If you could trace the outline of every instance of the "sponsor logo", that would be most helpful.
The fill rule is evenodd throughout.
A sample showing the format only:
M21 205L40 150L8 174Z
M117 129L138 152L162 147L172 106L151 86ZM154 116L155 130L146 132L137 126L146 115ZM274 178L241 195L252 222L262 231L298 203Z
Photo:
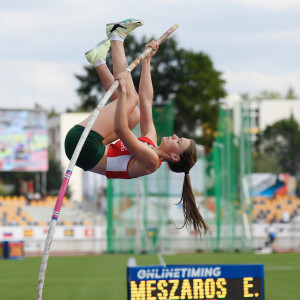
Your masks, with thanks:
M85 229L85 236L88 237L94 237L94 228L89 228Z
M221 275L221 268L219 267L187 267L183 268L164 268L160 269L150 268L140 269L137 273L137 277L141 280L155 279L159 279L164 278L164 279L173 278L195 278L218 277L222 276Z
M64 232L65 237L74 237L74 229L66 229Z
M33 230L31 229L24 229L23 233L24 235L24 237L33 237Z
M13 237L13 233L11 232L4 232L3 235L4 238L8 238Z
M121 144L120 150L123 152L123 151L127 151L127 149L123 143L122 141Z

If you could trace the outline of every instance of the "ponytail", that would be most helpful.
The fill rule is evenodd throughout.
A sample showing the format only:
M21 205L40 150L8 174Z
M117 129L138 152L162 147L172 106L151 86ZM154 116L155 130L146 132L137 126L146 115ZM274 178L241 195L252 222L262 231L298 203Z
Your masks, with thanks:
M185 226L189 227L193 227L195 233L202 234L206 234L210 229L208 225L200 213L198 207L197 207L195 198L192 189L189 173L185 173L182 192L181 200L179 203L182 201L183 207L184 219L184 223L183 227Z
M186 226L189 227L193 227L194 231L200 235L205 234L211 230L200 213L198 207L197 207L190 180L189 170L193 167L197 160L197 155L195 142L191 139L191 144L180 156L180 160L177 162L168 162L169 167L171 171L178 173L184 172L185 173L182 192L181 199L178 204L182 202L183 205L184 223L182 227Z

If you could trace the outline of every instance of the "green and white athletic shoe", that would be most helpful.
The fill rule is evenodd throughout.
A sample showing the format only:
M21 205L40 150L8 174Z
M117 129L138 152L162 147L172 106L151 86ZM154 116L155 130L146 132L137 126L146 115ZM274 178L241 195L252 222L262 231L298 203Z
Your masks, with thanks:
M124 39L125 39L128 34L135 29L140 26L144 25L144 22L141 20L130 18L132 19L128 19L115 23L110 23L106 25L106 33L108 38L109 38L113 35L117 35Z
M93 66L95 66L95 65L99 59L104 59L102 60L106 61L106 57L111 45L110 40L107 38L99 43L92 49L86 52L85 55L88 62Z

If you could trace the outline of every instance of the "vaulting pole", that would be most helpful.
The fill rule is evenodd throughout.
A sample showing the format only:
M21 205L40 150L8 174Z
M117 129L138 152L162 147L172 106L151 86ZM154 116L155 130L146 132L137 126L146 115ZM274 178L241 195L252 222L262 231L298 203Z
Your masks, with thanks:
M90 120L86 126L81 136L75 149L62 182L57 199L52 216L43 252L38 281L35 300L42 300L42 295L45 277L50 250L50 248L53 238L57 221L68 184L70 180L72 173L74 167L82 148L91 129L98 116L108 100L114 92L118 87L120 81L115 81L108 91L106 93L95 110L94 111ZM126 69L130 72L137 66L141 63L144 58L150 54L153 50L150 46L132 62ZM179 27L176 23L164 33L161 37L156 40L158 44L160 44Z

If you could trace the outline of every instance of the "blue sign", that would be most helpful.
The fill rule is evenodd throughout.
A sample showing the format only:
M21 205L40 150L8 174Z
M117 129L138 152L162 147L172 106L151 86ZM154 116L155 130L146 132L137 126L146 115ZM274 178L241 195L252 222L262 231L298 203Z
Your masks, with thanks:
M164 300L189 299L218 300L216 299L235 300L253 299L260 300L264 300L264 270L263 265L167 265L166 267L162 266L151 266L127 267L128 295L128 300L154 300L159 299Z

